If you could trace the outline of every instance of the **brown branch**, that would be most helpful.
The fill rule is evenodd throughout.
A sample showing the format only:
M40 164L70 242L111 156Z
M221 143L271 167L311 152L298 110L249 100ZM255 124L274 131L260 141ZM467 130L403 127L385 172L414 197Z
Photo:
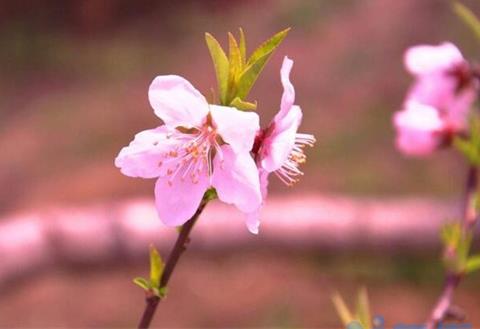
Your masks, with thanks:
M160 289L166 288L181 255L186 249L187 244L190 241L189 236L195 223L203 211L208 201L204 199L201 203L195 214L183 225L175 244L168 258L160 282ZM146 306L138 327L140 329L145 329L149 327L161 298L148 292L146 299Z
M463 277L463 273L447 272L444 285L442 292L437 301L426 324L426 329L435 329L445 318L452 306L452 301L455 289L460 283ZM478 172L477 167L471 165L468 170L465 188L463 220L463 228L465 233L472 231L476 222L477 218L475 203L476 194L478 187Z

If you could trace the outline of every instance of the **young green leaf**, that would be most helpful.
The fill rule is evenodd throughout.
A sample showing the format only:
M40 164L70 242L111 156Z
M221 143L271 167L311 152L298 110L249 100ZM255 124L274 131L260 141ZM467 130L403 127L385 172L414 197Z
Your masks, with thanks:
M247 65L251 65L256 62L267 54L271 54L281 43L287 35L290 29L291 28L288 28L284 30L279 32L269 39L261 44L252 54L249 59L247 63Z
M137 277L133 279L133 283L145 290L149 290L150 288L150 284L145 278L141 277Z
M470 273L480 269L480 255L474 255L469 258L466 264L466 268L465 271L466 273Z
M346 329L367 329L358 321L355 320L351 322L346 325Z
M242 101L239 97L235 97L231 103L230 102L230 106L232 106L240 110L245 111L255 111L257 107L257 102L253 103L245 101Z
M370 329L372 328L369 302L367 291L365 287L363 287L358 291L356 310L356 317L360 322L362 325L364 329Z
M158 288L160 285L160 280L163 273L164 268L164 264L162 259L155 247L152 244L150 247L150 283L153 288Z
M236 96L243 100L245 100L252 87L276 48L277 48L286 36L290 29L288 28L278 33L271 38L260 45L252 54L248 60L246 66L243 70L238 79Z
M221 103L224 104L227 96L228 86L229 66L229 62L227 57L225 53L217 40L210 34L206 32L205 36L206 42L214 65L217 81L219 91L219 95Z
M338 292L335 292L332 296L331 298L337 313L341 320L343 325L346 326L350 324L354 320L353 316L348 308L348 307L341 296Z
M468 140L461 137L455 137L453 141L453 144L456 149L465 156L472 165L478 165L480 162L480 155L477 148L473 142L472 140Z
M251 65L247 66L241 74L237 83L237 91L236 96L242 99L246 99L247 96L264 67L266 63L270 57L271 53L267 53L267 54L260 58L255 62Z
M480 22L473 12L468 8L459 2L454 1L456 2L453 2L453 9L454 11L461 20L468 26L478 39L480 39Z
M235 96L236 90L236 84L238 75L240 74L243 68L242 61L242 57L241 52L237 43L234 37L231 33L228 33L229 43L229 72L227 97L226 101L227 105Z
M244 32L242 28L239 28L240 39L239 40L239 47L241 55L242 61L242 67L245 66L246 62L246 40Z

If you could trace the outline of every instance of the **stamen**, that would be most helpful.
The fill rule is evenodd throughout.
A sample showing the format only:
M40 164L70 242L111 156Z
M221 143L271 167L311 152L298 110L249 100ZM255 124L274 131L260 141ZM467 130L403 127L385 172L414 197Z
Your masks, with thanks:
M296 134L295 143L287 159L283 164L281 168L275 171L275 173L280 180L288 186L292 186L293 184L299 181L299 176L303 176L303 172L299 168L300 164L306 163L306 155L304 154L304 150L305 146L312 147L316 141L313 135L307 134Z
M200 179L200 175L205 174L204 168L207 166L207 175L211 175L213 170L212 165L212 150L214 147L223 159L219 145L216 142L216 131L210 126L206 126L196 129L194 133L177 132L168 137L174 139L175 147L164 154L165 161L161 161L158 165L167 167L166 173L169 177L168 183L171 187L178 176L181 180L190 179L193 184L197 184Z

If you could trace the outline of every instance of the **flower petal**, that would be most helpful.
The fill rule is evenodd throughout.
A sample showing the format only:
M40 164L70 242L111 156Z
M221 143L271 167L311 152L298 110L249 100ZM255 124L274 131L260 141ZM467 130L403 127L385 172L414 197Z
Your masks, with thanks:
M440 118L438 112L435 108L415 102L408 102L406 106L405 110L395 113L393 120L397 131L396 145L399 150L408 155L425 155L430 153L438 147L439 143L439 134L444 128L444 124Z
M447 70L464 61L462 54L456 46L449 42L445 42L437 46L427 45L420 45L409 48L406 52L404 58L404 62L407 69L411 73L416 75L423 74L427 74Z
M224 141L230 145L234 152L238 153L241 152L247 152L251 150L254 142L255 136L259 128L259 115L253 112L246 112L237 110L236 108L223 106L211 105L210 110L212 118L218 132Z
M180 126L189 128L194 127L199 127L205 119L208 113L208 103L202 94L197 90L185 79L179 76L173 75L167 75L163 76L157 76L153 81L150 86L148 95L150 103L156 115L163 120L166 125L173 128Z
M143 131L137 134L132 142L126 147L122 148L115 160L115 166L119 168L124 175L132 177L153 178L161 175L161 169L159 165L163 154L168 147L167 136L168 130L165 125L157 128Z
M477 94L474 88L469 88L461 91L456 94L451 100L451 104L449 104L448 121L449 127L456 131L463 131L467 130L468 126L469 112L477 96Z
M157 180L155 187L155 201L158 214L163 223L169 226L177 226L182 225L190 219L194 215L200 204L203 196L209 185L209 178L205 167L203 173L199 177L198 182L193 182L190 178L182 179L181 175L177 175L172 181L169 177L162 177Z
M447 75L440 73L434 73L436 74L423 75L417 78L415 82L408 92L407 101L412 101L425 104L440 109L449 110L449 107L456 95L457 80L452 76Z
M290 81L290 73L293 66L293 61L286 56L285 55L282 65L280 73L281 73L281 80L284 90L282 96L280 110L275 117L279 119L284 117L293 105L295 100L295 91L293 85Z
M260 213L264 203L267 196L268 180L269 173L263 169L259 168L259 172L260 186L262 197L262 203L257 209L252 212L246 214L246 225L249 231L254 234L258 234L259 230L260 222Z
M260 219L260 212L261 208L259 208L254 211L246 215L246 225L248 230L253 234L257 234L259 233Z
M280 168L287 159L290 154L295 143L296 134L302 118L302 112L299 106L294 105L283 119L274 123L274 130L271 136L267 137L264 142L261 151L261 167L267 171L272 172Z
M257 168L254 161L248 152L235 153L232 147L224 144L221 148L221 157L218 153L214 159L214 168L212 180L212 186L216 188L220 200L226 203L235 205L240 211L248 213L254 211L261 205L262 199L259 178Z

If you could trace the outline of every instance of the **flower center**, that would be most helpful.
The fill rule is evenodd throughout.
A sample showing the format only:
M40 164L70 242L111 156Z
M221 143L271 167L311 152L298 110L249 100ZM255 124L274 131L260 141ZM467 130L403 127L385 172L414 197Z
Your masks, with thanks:
M212 173L212 161L214 150L218 156L223 158L221 150L217 140L217 132L211 125L206 124L200 128L195 128L191 131L187 133L177 130L167 137L172 143L172 147L163 156L164 160L157 164L166 168L166 174L169 178L168 183L171 187L178 177L182 182L186 179L190 179L192 183L196 184L199 182L199 178L203 175L210 177Z
M313 146L316 140L313 135L309 134L296 134L295 143L286 161L283 163L282 167L275 171L278 178L288 186L291 186L298 181L300 177L303 173L299 168L300 165L306 162L306 156L304 152L305 145L306 146L314 147Z

